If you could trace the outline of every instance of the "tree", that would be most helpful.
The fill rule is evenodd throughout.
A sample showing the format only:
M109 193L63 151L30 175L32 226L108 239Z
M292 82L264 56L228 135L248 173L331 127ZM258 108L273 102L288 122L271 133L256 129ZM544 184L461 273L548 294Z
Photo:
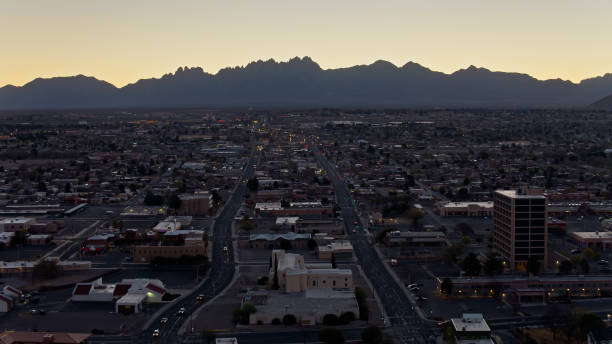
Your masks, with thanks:
M249 323L250 314L256 313L256 309L254 305L246 303L241 307L234 309L232 313L232 321L235 323L239 323L245 325Z
M335 326L339 324L340 324L338 316L337 316L334 314L325 314L323 318L323 324L329 326Z
M580 267L583 274L588 274L590 270L590 267L588 262L587 259L582 259L580 262Z
M573 268L573 264L568 260L563 260L559 265L559 274L565 275L571 273L571 272Z
M72 187L71 183L67 182L64 186L64 192L67 193L71 193Z
M59 273L59 267L56 261L50 260L41 260L38 264L34 266L33 271L34 274L44 279L51 279L56 277Z
M499 259L496 255L492 254L490 254L485 262L483 268L486 275L493 276L498 275L502 273L504 269L503 263L501 259Z
M463 252L463 247L456 245L451 245L447 247L446 247L442 253L442 258L445 262L450 263L455 263L457 260L458 256L462 254Z
M25 231L16 231L10 240L10 245L13 246L18 246L16 245L23 246L26 242L26 235Z
M313 250L318 246L316 241L312 238L308 240L308 248L311 250Z
M285 314L282 321L285 326L288 326L296 324L297 320L295 316L291 314Z
M280 248L284 250L290 250L292 247L291 241L288 240L283 238L280 238Z
M331 264L332 268L334 268L335 270L336 266L336 262L334 253L332 251L331 258Z
M322 328L319 332L318 337L319 341L323 342L327 344L340 344L344 343L344 337L341 331L335 328L331 328L327 327L329 328Z
M281 207L284 208L289 208L290 206L290 202L288 200L284 199L282 199L281 202Z
M219 194L216 189L213 189L211 193L213 203L216 204L220 203L222 200L221 196Z
M536 256L529 256L526 266L526 269L528 273L532 275L536 275L539 273L540 267L540 262L537 258Z
M349 324L351 322L355 320L355 314L352 312L345 312L341 314L339 318L339 323L343 325Z
M361 335L362 341L363 343L368 344L381 344L383 340L383 337L382 332L379 327L375 326L369 326L363 330Z
M481 268L481 264L477 257L474 253L469 253L464 259L461 264L461 268L464 270L466 275L469 276L478 276L480 273Z
M173 209L179 209L181 205L182 201L178 195L174 194L170 196L168 200L168 206Z
M124 228L124 222L121 220L115 220L112 222L112 226L113 228L122 229Z
M248 180L246 185L248 189L249 189L252 191L257 191L259 187L259 183L257 178L255 177L252 178Z
M156 195L152 194L149 190L146 195L144 199L144 204L150 206L155 206L162 205L163 203L163 197L158 195Z
M472 243L472 239L468 236L467 235L463 235L461 238L461 240L464 245L468 245Z
M417 208L410 208L407 213L408 217L412 220L413 225L415 228L418 224L418 221L423 218L424 215L422 210Z
M447 277L448 278L444 278L442 282L440 287L441 291L441 293L448 295L451 295L453 287L453 283L451 279Z
M584 313L579 317L578 324L582 336L586 336L589 332L593 332L598 338L604 333L606 329L606 325L600 317L595 314L591 313Z
M275 255L274 264L274 272L272 289L274 290L278 290L280 288L279 284L278 275L278 263Z

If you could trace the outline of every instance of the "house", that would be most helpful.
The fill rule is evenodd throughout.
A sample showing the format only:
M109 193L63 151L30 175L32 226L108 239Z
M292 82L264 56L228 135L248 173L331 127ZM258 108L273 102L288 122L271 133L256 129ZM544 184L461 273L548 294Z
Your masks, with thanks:
M26 243L29 245L36 246L42 246L46 245L51 242L51 235L47 234L31 234L33 235L29 235L26 239Z

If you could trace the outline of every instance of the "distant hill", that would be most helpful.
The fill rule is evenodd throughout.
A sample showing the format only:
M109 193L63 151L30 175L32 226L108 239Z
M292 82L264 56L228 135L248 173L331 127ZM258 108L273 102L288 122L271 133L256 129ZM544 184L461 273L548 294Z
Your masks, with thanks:
M399 68L389 62L380 60L370 64L337 69L323 69L309 57L295 58L284 63L272 60L251 62L247 66L221 69L217 74L206 73L202 68L180 68L159 78L143 79L120 88L95 78L82 76L36 79L22 87L8 86L0 88L0 110L141 107L267 107L522 107L584 107L612 93L612 74L584 80L577 84L559 79L541 81L525 74L498 72L472 66L449 74L433 71L416 63L409 62Z
M591 108L607 110L612 110L612 94L610 95L605 97L590 105Z

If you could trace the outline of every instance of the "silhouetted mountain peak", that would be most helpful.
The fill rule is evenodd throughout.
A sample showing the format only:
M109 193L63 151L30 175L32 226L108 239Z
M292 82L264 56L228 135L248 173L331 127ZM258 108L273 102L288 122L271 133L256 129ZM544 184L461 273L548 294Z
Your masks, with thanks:
M360 65L344 68L324 70L307 55L277 62L273 59L253 61L245 66L221 69L217 74L206 73L201 67L181 67L159 78L143 79L119 89L104 81L82 75L46 79L38 78L21 87L7 86L0 88L0 109L43 109L99 107L147 107L164 106L179 107L214 106L218 107L257 106L315 107L320 106L450 107L463 106L485 107L494 106L522 107L537 106L583 106L612 93L612 73L586 80L578 84L561 80L538 80L526 74L498 72L472 65L451 74L433 71L414 62L409 62L399 67L388 61L378 60L368 65Z

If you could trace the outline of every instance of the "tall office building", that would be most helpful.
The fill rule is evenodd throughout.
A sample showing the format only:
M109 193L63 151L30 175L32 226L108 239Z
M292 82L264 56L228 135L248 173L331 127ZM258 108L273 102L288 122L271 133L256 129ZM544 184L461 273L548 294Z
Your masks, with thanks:
M546 268L547 262L547 217L546 198L541 195L535 195L523 194L517 191L497 190L494 195L493 249L505 259L506 266L514 270L525 270L526 264L530 256L535 256L541 263L541 268Z

